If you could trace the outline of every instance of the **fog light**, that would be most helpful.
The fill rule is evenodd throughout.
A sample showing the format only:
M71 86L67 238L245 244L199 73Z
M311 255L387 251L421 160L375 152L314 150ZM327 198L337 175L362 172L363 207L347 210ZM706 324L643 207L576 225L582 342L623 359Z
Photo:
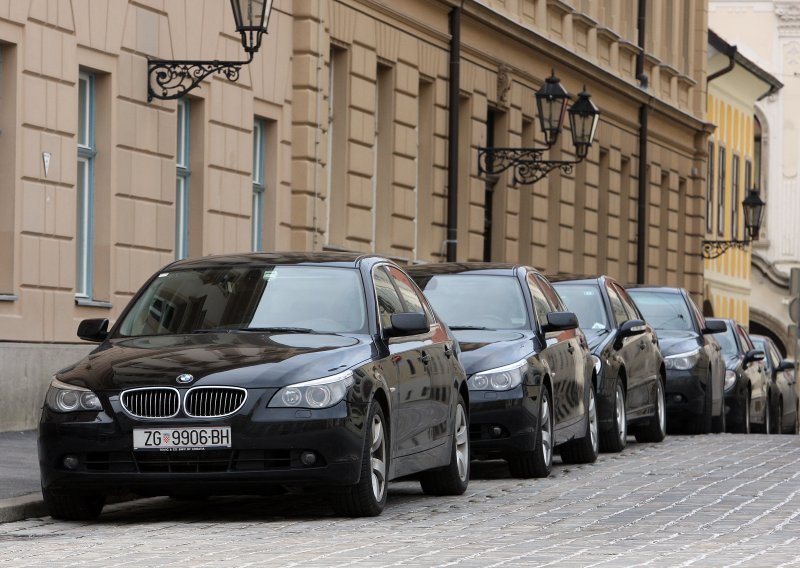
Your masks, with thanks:
M315 464L317 460L316 454L312 451L305 451L301 453L300 458L301 463L305 466L311 466Z
M77 469L79 465L79 460L77 456L71 455L67 455L63 460L63 464L66 469L73 470Z
M499 426L494 426L490 428L490 435L494 438L500 438L502 435L502 428Z

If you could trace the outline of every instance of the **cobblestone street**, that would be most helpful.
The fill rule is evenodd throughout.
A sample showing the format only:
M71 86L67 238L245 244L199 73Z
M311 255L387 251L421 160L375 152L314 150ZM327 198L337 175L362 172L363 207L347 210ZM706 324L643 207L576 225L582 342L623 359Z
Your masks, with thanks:
M461 498L433 498L424 496L415 482L394 483L384 515L374 519L349 519L333 517L323 500L312 496L284 496L261 498L217 498L196 503L159 498L108 506L97 523L66 523L44 518L0 525L0 566L80 566L485 566L800 566L800 438L790 436L714 435L693 437L673 436L660 445L631 443L621 455L603 454L596 464L576 467L557 465L549 480L511 480L502 462L475 463L468 493Z

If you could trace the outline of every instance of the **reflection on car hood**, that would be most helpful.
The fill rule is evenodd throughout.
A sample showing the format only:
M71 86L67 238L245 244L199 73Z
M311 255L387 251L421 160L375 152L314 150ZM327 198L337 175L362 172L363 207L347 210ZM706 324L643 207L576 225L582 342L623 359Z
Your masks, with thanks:
M59 380L97 390L112 390L148 386L177 386L176 376L187 373L196 379L187 386L206 385L233 385L248 388L277 387L331 375L356 365L370 358L374 346L369 336L353 336L248 332L244 333L210 333L185 335L155 336L110 340L73 366L59 373Z
M701 341L700 337L697 333L690 331L668 330L661 329L656 331L663 356L668 356L691 351L700 347Z
M610 330L602 329L601 330L588 328L582 328L586 338L590 350L593 354L597 354L607 342L612 335Z
M738 356L734 355L730 356L725 355L725 363L726 369L731 370L736 370L741 363L742 359Z
M461 362L468 376L478 372L511 364L524 358L532 352L533 331L522 331L500 330L457 330L453 332L461 348Z

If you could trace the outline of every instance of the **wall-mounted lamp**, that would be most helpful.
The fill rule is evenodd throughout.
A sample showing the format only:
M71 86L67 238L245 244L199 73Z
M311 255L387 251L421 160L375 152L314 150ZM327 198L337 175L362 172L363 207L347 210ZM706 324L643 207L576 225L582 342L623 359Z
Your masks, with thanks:
M744 216L746 240L704 240L702 244L702 257L706 259L713 259L718 257L725 253L729 248L738 248L743 250L753 241L757 240L762 222L765 207L765 203L760 197L758 188L750 189L747 196L742 202Z
M180 98L199 85L202 80L214 73L220 73L231 81L238 81L241 66L250 63L261 45L262 36L266 33L273 0L230 0L237 32L241 35L243 48L248 55L247 61L224 61L170 60L148 59L148 103L154 98L165 100Z

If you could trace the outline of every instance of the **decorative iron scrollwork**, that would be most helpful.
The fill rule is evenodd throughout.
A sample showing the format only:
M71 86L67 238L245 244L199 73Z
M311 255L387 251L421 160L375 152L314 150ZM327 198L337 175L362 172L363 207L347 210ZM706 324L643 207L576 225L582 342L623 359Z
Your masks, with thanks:
M238 80L242 66L250 63L253 58L252 52L247 61L172 61L152 59L148 61L148 103L154 98L165 100L178 99L196 87L207 77L215 73L223 74L228 80L234 82Z
M513 167L513 183L521 185L534 184L555 169L560 169L565 174L572 174L573 166L581 160L570 161L562 160L543 160L544 149L536 148L479 148L478 160L479 174L497 175Z
M714 259L719 257L729 250L731 248L737 248L741 250L745 250L751 241L747 240L733 240L729 241L713 240L704 240L702 243L702 257L705 259Z

